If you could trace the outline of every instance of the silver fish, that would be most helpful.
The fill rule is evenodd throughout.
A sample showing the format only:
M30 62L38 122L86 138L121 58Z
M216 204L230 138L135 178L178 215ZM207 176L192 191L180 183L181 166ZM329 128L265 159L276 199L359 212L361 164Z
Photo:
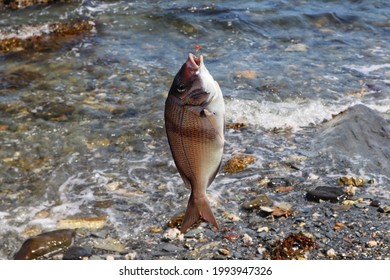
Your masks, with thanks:
M182 233L201 218L209 222L218 229L218 225L210 207L206 194L206 189L213 181L220 167L223 153L224 141L224 125L225 107L222 93L218 84L209 73L204 64L202 55L198 57L190 53L188 58L175 77L165 103L165 123L168 140L176 167L186 186L192 190L181 228Z

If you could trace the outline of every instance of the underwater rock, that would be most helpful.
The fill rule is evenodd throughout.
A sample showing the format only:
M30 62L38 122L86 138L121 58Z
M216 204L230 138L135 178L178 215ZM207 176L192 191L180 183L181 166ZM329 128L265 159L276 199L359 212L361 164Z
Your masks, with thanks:
M2 3L5 7L13 9L18 9L25 8L31 6L37 5L48 4L55 2L69 2L71 1L61 0L10 0L6 1L0 1L0 8Z
M314 138L312 150L323 158L323 154L330 156L334 162L338 163L339 168L348 169L357 174L363 169L366 173L383 174L390 174L390 147L389 143L390 135L390 121L385 119L375 111L363 105L355 105L340 113L331 120L322 124L320 133Z
M319 186L313 190L311 190L307 191L306 198L311 201L319 202L321 200L333 202L338 202L343 200L347 197L346 196L342 188L338 187Z
M91 21L77 19L69 22L57 22L44 24L40 26L23 26L17 27L17 31L15 35L11 30L9 34L2 34L0 41L0 54L4 54L14 52L18 52L28 50L37 50L37 51L49 49L60 46L61 40L65 40L71 37L86 34L90 34L95 32L95 23ZM20 36L19 33L28 32L26 31L33 28L37 30L29 36Z
M17 260L21 260L36 259L46 254L68 247L72 244L73 238L75 234L73 230L65 229L67 230L57 230L49 232L46 232L30 238L25 241L19 251L15 254L14 259Z

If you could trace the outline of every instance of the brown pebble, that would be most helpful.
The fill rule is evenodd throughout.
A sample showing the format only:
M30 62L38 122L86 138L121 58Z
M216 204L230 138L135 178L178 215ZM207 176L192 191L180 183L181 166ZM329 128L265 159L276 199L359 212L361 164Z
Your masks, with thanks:
M54 251L68 247L72 244L73 238L75 234L73 230L67 229L57 230L43 233L31 238L27 239L23 244L20 250L15 254L14 259L17 260L21 260L36 259L44 255Z

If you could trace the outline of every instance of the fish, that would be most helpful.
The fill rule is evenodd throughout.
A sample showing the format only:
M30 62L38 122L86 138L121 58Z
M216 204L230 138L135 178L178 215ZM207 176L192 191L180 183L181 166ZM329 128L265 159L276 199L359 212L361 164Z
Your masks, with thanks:
M186 210L180 230L182 234L201 218L212 224L218 231L219 227L210 206L207 197L206 190L214 180L221 166L224 146L225 114L225 106L222 92L218 84L211 75L204 64L204 59L202 55L198 57L191 53L174 78L165 103L164 118L167 137L171 152L178 171L185 185L191 192Z

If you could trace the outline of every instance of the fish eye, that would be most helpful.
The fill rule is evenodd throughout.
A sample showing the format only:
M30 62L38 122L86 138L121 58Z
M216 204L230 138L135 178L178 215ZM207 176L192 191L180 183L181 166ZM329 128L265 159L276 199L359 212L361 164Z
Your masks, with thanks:
M179 93L183 93L186 89L185 85L183 84L179 84L177 90Z

